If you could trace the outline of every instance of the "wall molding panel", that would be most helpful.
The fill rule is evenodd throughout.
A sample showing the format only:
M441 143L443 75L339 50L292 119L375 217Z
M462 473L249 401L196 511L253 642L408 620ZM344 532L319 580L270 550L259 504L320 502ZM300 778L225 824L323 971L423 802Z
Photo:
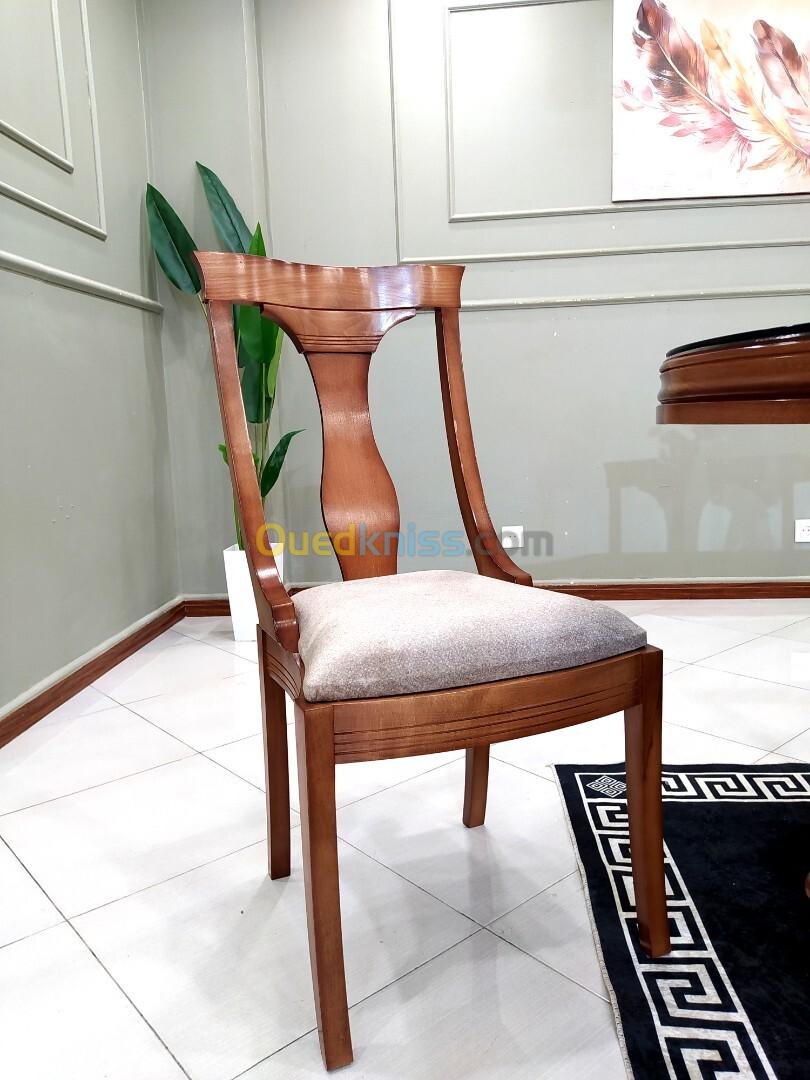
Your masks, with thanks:
M58 101L64 144L62 154L45 145L7 120L0 120L0 133L37 159L46 161L61 170L62 182L58 184L34 169L27 173L20 158L7 159L0 186L0 195L63 224L103 241L107 238L106 212L103 185L97 105L87 4L86 0L70 0L75 6L72 12L73 20L68 36L76 53L81 53L81 65L73 55L72 67L67 61L62 27L64 20L59 8L69 0L51 0L52 45L55 57ZM65 200L83 200L81 184L86 181L92 189L97 221L91 221L85 213L65 205ZM84 133L79 139L81 150L73 137L71 119L71 100L74 109L86 108L86 119L78 126ZM14 181L4 172L13 165ZM71 70L71 79L66 78L66 70ZM23 172L28 178L21 184Z
M57 89L62 135L62 153L57 152L8 122L0 120L0 132L18 143L33 153L69 173L73 173L72 153L68 104L58 6L58 0L50 0L50 17L52 44L56 69Z
M4 182L0 181L0 194L27 207L45 215L55 220L103 241L107 238L106 228L102 228L69 213L56 206L39 199L30 194Z
M448 222L476 220L492 220L503 219L504 213L499 211L470 214L460 214L456 208L456 179L454 121L454 103L451 37L451 16L480 11L488 12L566 3L581 3L589 0L502 0L497 2L462 4L449 4L445 10L443 26L443 53L444 69L443 74L445 129L445 154L447 173L447 206ZM516 211L507 211L508 217L520 217L535 216L532 212Z
M67 89L60 23L59 0L51 0L51 17L55 59L58 83L63 136L63 146L65 159L70 163L72 172L72 162L73 154ZM83 19L86 26L86 11L83 11ZM85 0L81 0L83 9Z
M87 7L87 0L79 0L80 6L82 32L86 64L86 72L88 100L93 147L93 161L95 176L95 186L98 205L99 227L106 235L106 214L103 183L98 117L98 108L93 69L89 22Z
M678 302L683 301L710 301L752 298L782 298L802 296L810 296L810 284L777 286L758 286L712 290L645 292L622 294L556 296L542 297L531 297L508 299L490 298L462 301L462 310L477 311L505 311L531 309L588 307Z
M790 194L782 196L747 196L684 200L650 201L635 203L610 203L582 206L492 211L472 213L458 213L451 210L448 216L448 223L506 221L539 218L571 217L656 211L732 208L754 206L810 204L810 195ZM571 0L547 0L547 2L571 2Z
M241 9L245 48L245 82L248 123L251 177L255 215L266 223L265 242L268 253L272 258L273 250L273 219L270 202L270 167L266 151L267 141L267 130L262 53L260 42L259 19L255 0L242 0Z
M636 255L713 251L755 250L762 249L803 247L810 246L810 237L753 241L719 242L625 246L598 248L581 248L537 251L463 255L464 264L534 261ZM435 263L444 264L454 264L460 261L460 256L444 255L402 256L399 261L403 264Z
M74 163L14 127L6 121L0 120L0 133L18 143L26 149L68 173L74 173Z
M452 15L588 2L585 0L502 0L502 2L486 2L448 5L445 12L443 31L444 79L444 109L446 117L445 147L448 177L448 223L513 220L670 210L810 203L810 195L719 197L691 199L650 200L643 202L608 202L594 205L508 209L474 212L459 212L456 207L455 186L455 154L453 130L453 78L450 36Z
M501 165L485 161L486 140L460 118L461 128L454 128L454 100L466 85L464 74L478 56L479 42L495 25L503 49L519 26L500 22L497 13L548 9L550 22L527 15L528 25L542 43L545 34L568 26L567 5L577 26L589 0L511 0L426 4L389 0L389 26L397 252L399 262L523 263L630 255L673 256L673 292L692 295L688 280L678 280L683 253L801 249L810 245L807 226L796 236L796 214L810 207L810 195L760 196L612 203L607 179L574 192L571 206L559 202L560 179L540 186L558 197L547 204L494 196L493 177ZM524 98L526 110L536 110L536 84L522 86L527 56L517 48L514 75L519 84L494 103L489 123L507 125ZM532 130L531 112L515 122L513 152L503 170L521 169L524 157L537 168L537 151L527 151L517 134ZM571 139L597 139L601 161L609 150L609 131L605 132L604 100L594 132L572 119ZM589 45L610 64L610 43L603 27ZM549 145L548 169L568 169L571 153L559 159L553 144ZM582 291L586 299L597 292L588 270L583 268ZM610 69L603 66L596 91L610 93ZM454 19L476 18L479 11L491 21L477 31L475 22L454 24ZM648 294L644 277L640 274L627 293ZM748 295L762 295L756 279L740 283ZM787 280L803 277L799 265L785 266ZM463 176L467 193L461 205L456 191ZM459 157L455 142L466 137L466 152ZM521 276L513 273L510 284L520 292ZM479 181L476 170L479 160L488 177ZM586 91L585 104L595 92L593 86ZM515 197L522 189L519 184L510 188Z
M153 314L162 314L163 306L152 298L135 293L92 279L75 274L4 251L0 251L0 269L32 278L121 304L138 308Z

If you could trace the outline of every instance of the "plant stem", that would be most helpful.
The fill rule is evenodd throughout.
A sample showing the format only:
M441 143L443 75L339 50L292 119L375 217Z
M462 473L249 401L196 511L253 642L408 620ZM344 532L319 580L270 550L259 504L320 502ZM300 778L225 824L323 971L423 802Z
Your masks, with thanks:
M244 545L236 500L234 497L233 504L234 523L238 550L244 550Z

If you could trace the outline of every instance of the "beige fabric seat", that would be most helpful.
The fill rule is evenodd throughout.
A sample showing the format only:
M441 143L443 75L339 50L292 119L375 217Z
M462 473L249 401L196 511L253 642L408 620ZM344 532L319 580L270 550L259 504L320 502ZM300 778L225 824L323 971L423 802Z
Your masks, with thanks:
M470 685L579 666L645 646L646 631L620 613L601 604L568 595L523 586L459 571L423 571L323 585L302 591L293 598L300 629L299 650L305 666L304 695L308 701L334 701L403 694Z

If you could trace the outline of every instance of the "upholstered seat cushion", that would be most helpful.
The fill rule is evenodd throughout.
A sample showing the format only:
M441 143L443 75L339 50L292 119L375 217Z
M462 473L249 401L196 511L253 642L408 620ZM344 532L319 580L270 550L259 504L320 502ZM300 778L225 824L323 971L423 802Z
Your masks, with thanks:
M601 604L568 595L523 586L459 571L423 571L323 585L302 591L293 598L300 629L300 653L305 666L304 695L308 701L334 701L403 694L470 685L578 666L645 646L646 632L619 612Z

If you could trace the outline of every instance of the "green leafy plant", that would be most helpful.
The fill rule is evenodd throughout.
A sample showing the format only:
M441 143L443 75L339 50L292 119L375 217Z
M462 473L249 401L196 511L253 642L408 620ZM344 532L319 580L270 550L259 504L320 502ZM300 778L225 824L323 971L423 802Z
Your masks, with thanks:
M291 442L300 430L290 431L283 435L271 450L269 446L269 426L275 400L279 364L284 335L280 327L262 314L258 307L234 305L234 334L243 400L251 438L255 468L263 503L278 480ZM200 295L201 283L192 255L197 246L187 229L166 198L152 184L147 184L145 201L151 241L159 264L170 283L181 292L197 295L204 316L205 306ZM231 252L265 256L266 252L260 223L251 232L228 190L212 170L197 162L197 168L217 236L224 249ZM240 548L244 547L237 512L234 513L237 541ZM227 448L219 443L219 451L227 465Z

